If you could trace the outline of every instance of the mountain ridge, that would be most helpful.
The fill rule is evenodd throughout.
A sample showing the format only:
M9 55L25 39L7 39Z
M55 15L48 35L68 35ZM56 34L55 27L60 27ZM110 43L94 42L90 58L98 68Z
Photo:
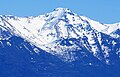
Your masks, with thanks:
M77 51L81 52L82 56L87 56L85 55L89 52L94 55L93 56L99 60L104 62L107 64L115 63L111 60L115 57L113 55L119 57L120 45L119 41L120 35L119 36L120 23L112 24L112 26L107 24L103 24L92 20L84 16L80 16L74 13L68 9L66 8L56 8L58 9L54 9L54 11L46 14L35 17L19 17L8 15L9 16L3 15L5 16L0 16L0 20L1 40L8 39L13 36L13 35L18 36L23 38L34 45L46 51L47 52L57 56L64 61L72 62L73 61L77 60L75 51ZM111 57L110 55L112 55L112 58Z

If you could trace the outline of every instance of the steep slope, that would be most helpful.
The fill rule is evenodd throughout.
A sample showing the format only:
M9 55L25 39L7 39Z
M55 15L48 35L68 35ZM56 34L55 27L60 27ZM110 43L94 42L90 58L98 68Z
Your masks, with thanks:
M107 77L119 77L120 70L119 66L119 62L117 65L106 66L108 65L103 64L96 58L91 54L90 54L88 50L86 58L85 55L83 58L83 53L79 53L81 52L85 52L87 51L80 50L82 51L78 51L76 56L80 58L75 61L66 63L66 62L61 61L58 57L54 56L51 54L47 53L47 52L40 49L33 45L32 45L28 42L20 37L13 36L6 40L1 40L0 43L0 77L97 77L95 76L100 77L102 76ZM37 52L37 53L35 52L36 50ZM76 52L75 50L74 52ZM88 62L89 64L88 66Z
M69 62L73 62L79 60L81 63L85 61L85 59L89 59L86 62L86 64L90 65L94 64L94 60L90 60L91 58L106 64L114 64L119 62L120 58L120 36L119 31L120 25L118 24L102 24L98 22L92 20L84 16L80 16L74 13L68 9L66 8L57 8L52 12L45 15L41 15L37 17L23 17L25 18L13 16L9 16L3 15L5 16L0 16L0 39L2 40L6 40L13 36L18 36L22 38L39 48L51 54L56 56L62 60L62 61Z
M110 24L105 24L92 20L91 19L84 16L81 16L82 19L89 21L90 24L92 28L96 29L98 31L109 35L113 37L111 34L113 32L117 30L118 29L120 29L120 23ZM120 37L120 36L119 35L119 37Z
M50 72L51 73L55 72L52 70L55 70L61 66L64 66L64 64L61 60L54 56L38 48L33 45L32 45L20 37L12 36L12 37L6 40L1 40L0 43L0 70L1 68L0 73L0 77L29 77L27 76L32 77L37 77L41 76L43 77L47 77L51 76ZM37 52L37 53L35 52L36 50ZM56 69L53 69L54 68Z

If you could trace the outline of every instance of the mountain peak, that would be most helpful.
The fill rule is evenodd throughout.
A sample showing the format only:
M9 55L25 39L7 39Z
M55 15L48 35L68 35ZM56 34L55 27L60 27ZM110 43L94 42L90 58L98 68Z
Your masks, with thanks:
M103 58L101 57L109 57L109 53L111 49L108 51L106 47L106 43L104 45L104 42L106 42L108 43L107 47L109 48L109 46L115 44L117 43L116 40L113 40L111 36L115 35L116 35L118 39L120 37L119 32L119 30L116 29L118 29L120 28L117 24L111 26L107 24L102 24L93 20L90 19L84 16L80 16L74 13L70 10L67 8L55 8L53 12L42 15L35 17L30 18L30 17L25 18L17 17L17 19L12 19L16 16L7 16L5 15L1 16L0 21L0 30L2 37L0 36L1 40L3 38L7 38L10 36L17 36L21 37L34 45L50 53L54 54L58 54L62 56L64 54L66 55L68 50L72 51L76 51L77 50L81 51L82 48L85 48L87 50L100 60ZM67 58L68 61L70 59L75 60L73 53L71 53L71 54L63 58ZM117 31L111 34L110 33L114 31L117 30ZM110 41L109 43L109 40L107 40L109 36ZM107 58L106 61L108 62ZM54 51L54 53L51 52ZM105 54L105 55L102 54L106 53ZM118 50L120 49L115 49ZM72 55L73 55L73 56L69 56ZM115 39L117 38L113 38ZM105 36L107 37L104 37ZM109 44L110 42L110 45Z

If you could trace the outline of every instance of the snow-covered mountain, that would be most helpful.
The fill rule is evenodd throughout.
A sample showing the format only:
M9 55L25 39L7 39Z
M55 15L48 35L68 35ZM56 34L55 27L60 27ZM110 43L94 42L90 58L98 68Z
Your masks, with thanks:
M54 11L46 14L34 17L20 17L9 15L1 15L0 18L0 43L1 47L4 47L4 45L2 41L11 39L13 36L20 37L28 42L32 45L36 46L37 48L33 48L33 50L37 53L41 52L40 51L38 48L39 48L53 55L54 55L60 59L65 62L72 62L79 61L82 63L86 61L86 64L90 65L95 64L96 59L97 60L103 63L108 64L114 64L119 62L120 58L120 23L110 24L106 24L100 23L84 16L81 16L74 13L68 9L66 8L56 8L58 9L54 9ZM10 42L7 42L7 45L11 46L12 42L8 41Z

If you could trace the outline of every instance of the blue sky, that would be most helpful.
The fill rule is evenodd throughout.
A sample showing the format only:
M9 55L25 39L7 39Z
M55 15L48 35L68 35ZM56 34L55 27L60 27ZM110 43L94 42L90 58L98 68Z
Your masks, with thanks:
M113 23L120 22L120 0L0 0L0 14L3 15L7 15L5 14L9 15L24 16L36 16L42 14L46 14L44 13L50 12L55 8L59 7L68 8L74 12L80 15L84 15L95 20L99 21L103 23Z

